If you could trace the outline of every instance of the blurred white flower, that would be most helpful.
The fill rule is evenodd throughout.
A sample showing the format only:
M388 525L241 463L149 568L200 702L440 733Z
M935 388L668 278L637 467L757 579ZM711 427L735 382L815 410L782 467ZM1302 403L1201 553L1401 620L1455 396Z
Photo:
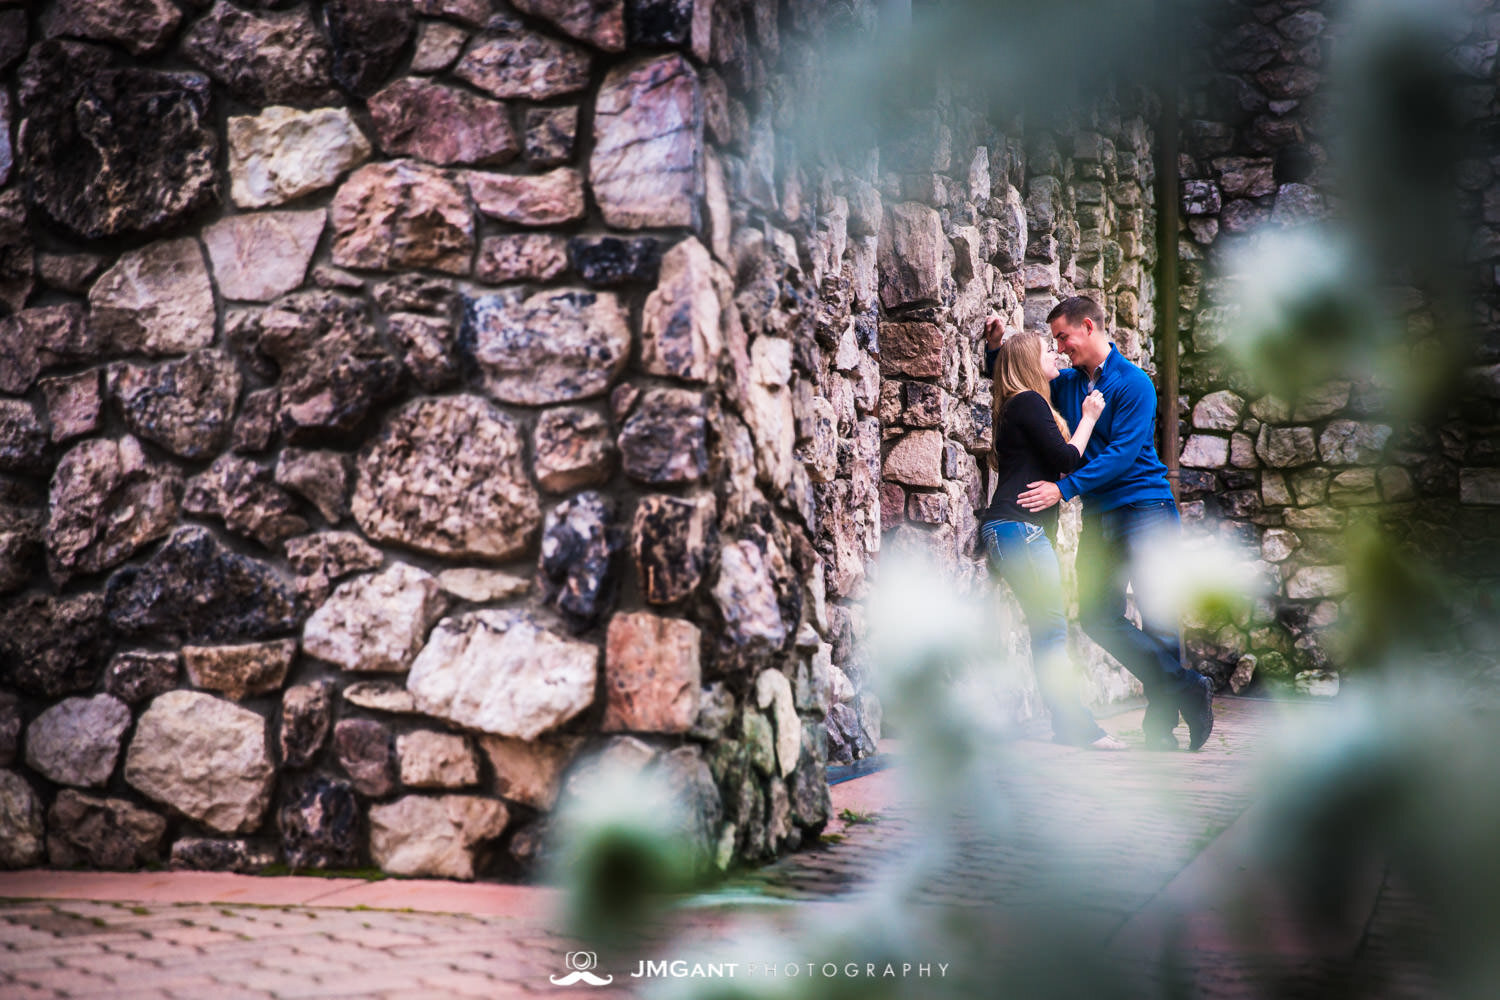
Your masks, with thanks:
M1144 553L1133 570L1133 578L1146 584L1135 588L1136 600L1145 621L1172 624L1185 620L1208 625L1225 623L1269 589L1256 554L1215 536L1185 537L1175 530L1166 530L1143 547Z

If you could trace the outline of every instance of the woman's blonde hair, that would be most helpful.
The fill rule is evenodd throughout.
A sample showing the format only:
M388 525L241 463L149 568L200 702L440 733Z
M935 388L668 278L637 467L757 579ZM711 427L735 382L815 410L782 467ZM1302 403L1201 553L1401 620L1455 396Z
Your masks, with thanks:
M999 440L1004 406L1013 396L1026 391L1035 391L1051 406L1048 380L1043 373L1040 361L1040 354L1045 345L1040 334L1030 332L1014 334L1002 342L994 362L992 407L995 441ZM1065 421L1053 406L1052 413L1059 429L1065 439L1069 437L1069 430Z

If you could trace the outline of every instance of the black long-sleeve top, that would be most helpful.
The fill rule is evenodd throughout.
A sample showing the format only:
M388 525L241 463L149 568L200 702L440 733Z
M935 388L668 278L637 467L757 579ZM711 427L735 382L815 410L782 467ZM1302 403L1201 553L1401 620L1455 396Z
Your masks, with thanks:
M1028 390L1011 397L1004 405L999 433L995 441L995 450L998 461L997 482L990 505L982 514L981 521L1002 520L1026 521L1042 526L1049 536L1055 536L1058 517L1057 505L1037 513L1027 511L1017 503L1017 497L1028 488L1028 483L1044 480L1054 481L1075 469L1081 462L1080 452L1068 443L1055 422L1049 402L1037 393Z

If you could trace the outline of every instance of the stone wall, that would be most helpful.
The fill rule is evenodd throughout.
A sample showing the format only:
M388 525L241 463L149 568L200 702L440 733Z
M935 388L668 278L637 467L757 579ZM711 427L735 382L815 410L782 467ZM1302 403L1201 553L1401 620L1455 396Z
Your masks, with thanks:
M793 162L778 162L769 87L779 66L821 29L802 5L525 0L329 0L325 3L88 2L0 3L0 292L0 746L5 864L251 868L270 863L470 878L531 863L571 762L587 751L666 774L687 802L703 857L720 866L793 847L827 820L825 727L834 656L849 657L851 614L828 600L853 597L877 534L841 550L817 518L830 490L844 489L843 517L878 521L873 475L833 447L856 440L866 470L878 464L878 367L864 344L850 365L824 368L812 338L818 282L845 267L843 242L821 268L806 261L817 195ZM873 253L879 210L855 218L855 246Z
M1458 30L1449 38L1464 126L1477 154L1458 165L1462 217L1475 231L1464 264L1481 342L1465 386L1433 419L1398 421L1380 372L1320 385L1293 404L1265 394L1222 352L1237 314L1232 255L1266 232L1294 232L1339 212L1336 182L1329 169L1329 63L1342 30L1335 6L1309 0L1227 4L1202 21L1184 92L1181 169L1182 366L1181 429L1182 498L1185 520L1234 537L1259 554L1273 593L1248 615L1213 632L1190 628L1189 653L1197 667L1236 691L1267 684L1326 693L1337 690L1339 668L1354 667L1340 654L1336 625L1348 613L1345 528L1362 523L1382 525L1424 562L1453 568L1467 552L1491 551L1497 537L1493 434L1496 424L1497 244L1494 231L1498 165L1489 155L1496 129L1496 19L1493 3L1469 3L1468 35ZM1415 287L1395 289L1411 341L1420 348L1431 327L1433 301Z

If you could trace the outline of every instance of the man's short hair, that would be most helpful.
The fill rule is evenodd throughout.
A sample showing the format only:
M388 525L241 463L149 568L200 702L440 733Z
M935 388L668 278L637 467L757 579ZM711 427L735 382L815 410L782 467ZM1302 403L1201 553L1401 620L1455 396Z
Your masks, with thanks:
M1065 299L1057 304L1049 313L1045 319L1048 324L1059 318L1063 319L1071 326L1076 326L1085 318L1090 319L1098 330L1105 330L1105 318L1101 306L1088 296L1076 295Z

